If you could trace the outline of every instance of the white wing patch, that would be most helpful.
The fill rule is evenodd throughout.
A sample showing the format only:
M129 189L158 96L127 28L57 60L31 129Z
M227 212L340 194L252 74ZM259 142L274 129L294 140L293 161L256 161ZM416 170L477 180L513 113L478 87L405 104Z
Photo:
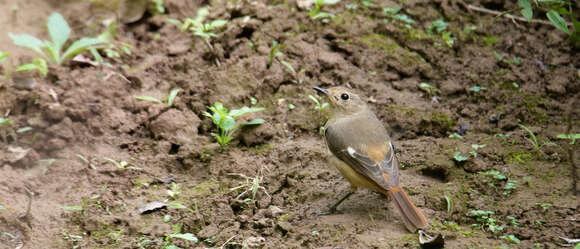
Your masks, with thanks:
M351 157L355 158L355 154L356 152L354 148L353 150L353 148L349 146L348 148L347 146L347 151L348 153Z

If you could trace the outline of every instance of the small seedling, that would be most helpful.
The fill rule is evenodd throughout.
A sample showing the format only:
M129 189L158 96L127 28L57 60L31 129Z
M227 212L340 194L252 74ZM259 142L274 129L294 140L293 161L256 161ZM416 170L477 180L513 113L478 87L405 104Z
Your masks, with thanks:
M516 227L520 227L520 224L516 218L512 216L508 216L505 218L507 218L512 226Z
M566 139L571 140L569 144L574 146L576 139L580 139L580 133L575 133L577 134L561 134L557 135L557 138L560 139Z
M479 174L486 176L490 176L492 177L492 181L487 180L487 179L482 180L482 182L487 183L491 187L495 187L500 181L504 181L507 180L507 177L498 171L496 170L489 170L491 171L479 172Z
M173 246L172 239L181 239L191 241L195 243L199 243L199 239L196 236L191 233L181 233L181 226L177 225L173 226L174 233L166 235L165 238L165 245L161 248L166 249L178 249L180 248L174 245Z
M394 21L400 21L405 23L409 25L416 22L415 21L405 14L400 14L399 12L403 9L402 5L398 5L392 8L383 8L383 14L390 18Z
M491 232L495 234L496 234L503 231L504 227L495 223L498 221L493 217L494 213L493 211L477 210L470 210L470 216L475 217L478 224L473 224L471 225L475 227L483 230L487 229Z
M320 235L321 234L317 231L315 230L314 229L311 233L312 236L316 237Z
M426 29L427 34L432 35L439 34L445 43L448 47L453 47L454 42L458 39L457 38L452 36L452 35L451 31L444 31L447 29L448 23L446 22L442 19L438 19L438 20L433 21L430 26ZM436 46L440 46L440 44L436 42L435 44Z
M210 40L213 37L217 37L217 35L213 32L226 25L228 21L226 20L214 20L210 22L203 22L208 14L209 16L209 10L206 8L199 8L197 14L196 18L186 18L183 22L177 19L167 19L167 22L177 25L182 32L186 30L190 30L194 36L200 37L208 47L211 53L215 55L215 50ZM215 56L215 61L217 66L220 66L220 60Z
M171 185L171 189L166 191L171 198L175 199L181 193L180 191L180 187L178 183L172 182Z
M574 16L572 10L572 2L566 1L533 1L536 8L540 9L541 12L545 12L548 19L557 29L565 33L569 36L568 39L571 44L578 46L580 39L580 23ZM531 22L533 18L533 14L532 1L528 0L517 0L518 4L521 8L520 12L523 17L529 22ZM561 15L568 15L572 21L573 26L574 28L572 32L568 27L568 24L565 20Z
M15 34L9 33L9 35L16 45L25 47L32 50L41 56L35 64L46 64L47 61L52 64L60 65L64 62L72 58L77 54L85 52L91 48L100 46L104 44L103 39L84 37L74 42L67 48L63 51L64 46L70 36L71 30L68 24L59 13L54 13L48 18L47 27L52 41L43 41L33 36L26 34Z
M504 190L502 194L505 196L507 196L511 194L516 188L516 186L518 182L517 180L508 180L504 187L503 188Z
M176 89L171 90L167 97L162 101L154 97L146 96L135 96L135 98L140 100L154 102L154 103L165 104L169 106L172 106L174 102L177 95L182 89L178 88Z
M124 161L117 162L116 160L106 157L102 159L106 160L105 161L110 163L115 166L119 169L131 169L140 170L141 168L131 166L127 166L129 165L128 162Z
M548 211L550 207L552 207L553 204L552 203L548 203L540 202L541 203L536 203L537 206L542 207L543 212L544 212Z
M447 212L450 213L451 213L451 212L453 208L453 202L451 198L447 195L444 196L446 201L447 207Z
M463 139L463 136L457 133L452 133L454 134L450 134L449 137L449 138L454 139Z
M308 95L308 96L314 103L315 104L314 109L319 111L320 112L322 111L330 105L326 102L321 103L318 96Z
M514 235L503 235L505 236L500 236L501 239L504 239L511 243L518 244L520 243L520 240Z
M313 8L308 8L310 18L314 20L328 18L334 18L334 14L328 12L324 12L321 10L324 5L332 5L337 3L341 1L342 0L315 0Z
M468 153L473 156L475 159L478 155L477 150L482 148L486 147L486 144L480 144L482 145L476 144L472 144L471 146L473 150Z
M264 110L264 108L258 107L252 107L252 108L245 106L239 109L235 109L228 112L228 109L224 107L221 102L215 102L213 106L207 107L213 113L205 112L204 111L203 115L212 119L213 123L218 127L219 133L211 133L211 135L215 137L222 148L233 139L233 134L238 130L245 126L262 124L266 121L260 118L252 120L246 123L242 124L237 124L235 119L241 116L247 114Z
M269 51L267 63L267 68L270 68L275 57L283 56L283 53L279 51L281 48L282 44L280 44L276 41L273 41Z
M453 156L453 158L456 162L460 163L468 160L469 158L462 155L460 151L456 151Z
M111 58L117 58L121 56L121 54L130 55L132 54L131 47L129 44L122 42L116 40L117 36L117 22L111 20L108 24L104 32L101 33L97 38L103 41L104 43L102 47L106 57ZM90 50L93 56L99 63L104 65L111 66L110 64L103 62L102 58L98 52L97 53L97 48L92 47Z
M429 97L435 96L440 94L439 88L438 90L435 86L434 86L430 84L423 82L422 81L419 85L419 88L425 92L428 96Z
M474 92L479 93L477 92L483 91L487 89L486 87L479 86L475 86L470 88L467 90Z
M533 131L532 131L527 127L521 124L518 124L521 128L528 132L528 134L531 136L528 139L535 149L538 154L544 154L541 150L541 148L548 145L549 146L558 146L554 143L549 141L542 141L541 145L540 142L535 135Z
M510 60L506 59L501 55L495 51L493 51L493 53L497 60L501 63L509 64L520 65L521 63L521 58L517 56Z

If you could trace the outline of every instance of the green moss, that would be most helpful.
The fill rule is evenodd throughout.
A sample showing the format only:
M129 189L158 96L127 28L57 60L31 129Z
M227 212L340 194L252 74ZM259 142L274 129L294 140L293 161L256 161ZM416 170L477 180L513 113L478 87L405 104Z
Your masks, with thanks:
M455 124L455 121L448 118L448 116L444 113L433 113L431 117L431 120L434 121L443 127L445 127L449 128Z
M392 51L401 47L393 40L383 35L372 33L371 34L363 36L359 38L363 43L373 48L374 48L385 51Z

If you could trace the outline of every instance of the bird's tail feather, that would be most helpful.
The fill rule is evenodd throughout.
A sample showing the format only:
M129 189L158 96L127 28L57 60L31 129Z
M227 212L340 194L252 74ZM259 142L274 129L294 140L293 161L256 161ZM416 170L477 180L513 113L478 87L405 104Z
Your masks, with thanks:
M408 196L399 185L391 188L388 194L394 201L395 205L402 215L406 228L411 232L416 232L417 229L427 227L427 222L424 216L420 210L412 203Z

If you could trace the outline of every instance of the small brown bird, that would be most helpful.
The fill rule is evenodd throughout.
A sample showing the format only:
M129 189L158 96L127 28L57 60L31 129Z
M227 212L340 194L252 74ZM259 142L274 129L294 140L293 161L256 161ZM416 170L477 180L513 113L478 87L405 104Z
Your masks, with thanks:
M419 209L414 205L399 184L399 175L398 164L390 137L381 122L360 97L344 87L335 87L327 89L315 87L313 88L328 97L331 108L331 116L325 126L325 139L327 146L334 156L330 160L351 184L351 191L330 208L329 213L335 212L337 207L360 187L372 189L389 196L394 200L395 205L402 215L404 223L407 229L412 232L427 226L426 219Z

